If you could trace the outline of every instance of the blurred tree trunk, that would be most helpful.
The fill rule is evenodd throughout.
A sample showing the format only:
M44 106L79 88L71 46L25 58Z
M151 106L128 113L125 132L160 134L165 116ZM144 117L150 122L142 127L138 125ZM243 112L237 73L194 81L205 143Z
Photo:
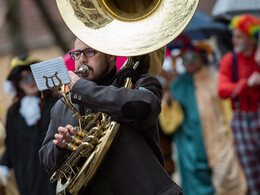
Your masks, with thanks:
M6 19L8 31L9 37L10 35L11 44L11 48L13 55L18 55L23 54L28 52L28 49L26 44L22 26L21 22L20 18L21 19L20 9L19 0L6 0L7 10Z
M44 20L48 26L50 30L53 34L55 38L58 45L63 49L64 53L68 52L71 48L69 48L65 41L63 39L60 32L58 30L55 25L55 24L52 19L50 13L48 13L48 12L43 1L41 0L35 0L36 3L44 19Z

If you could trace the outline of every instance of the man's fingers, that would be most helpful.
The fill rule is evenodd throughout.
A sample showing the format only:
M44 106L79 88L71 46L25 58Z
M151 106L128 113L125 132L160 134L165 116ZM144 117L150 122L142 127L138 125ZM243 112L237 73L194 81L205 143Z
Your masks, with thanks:
M71 136L75 135L75 131L73 126L71 125L66 125L66 127L65 127L68 131L69 135ZM67 134L67 133L66 132L66 134Z
M58 130L59 134L63 135L64 137L68 131L68 129L64 127L58 127Z
M60 134L57 134L57 132L54 136L56 140L61 141L64 139L64 136Z
M54 138L53 143L61 148L67 148L67 144L66 144L67 142L65 138L64 140L64 137L63 136L59 134L56 134L54 135L55 139ZM66 143L62 143L64 142L62 141L65 140L65 141Z
M66 125L66 127L61 127L63 126L58 127L58 133L55 134L54 137L53 143L62 148L67 148L67 143L70 143L72 141L73 137L75 134L74 127L71 125Z

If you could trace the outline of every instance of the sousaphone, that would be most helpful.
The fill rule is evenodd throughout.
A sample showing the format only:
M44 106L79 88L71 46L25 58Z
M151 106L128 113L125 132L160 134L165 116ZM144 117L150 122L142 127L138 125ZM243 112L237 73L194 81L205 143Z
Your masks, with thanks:
M109 54L119 56L136 56L150 53L159 49L165 46L180 34L188 24L192 18L198 6L199 0L56 0L60 12L62 17L69 28L74 34L78 38L89 46L99 51Z
M154 76L160 71L164 60L165 50L165 46L179 35L186 27L192 18L198 6L199 0L56 0L60 12L62 17L69 28L75 35L79 39L90 47L101 52L117 56L125 56L129 57L124 66L131 64L133 57L142 55L149 56L149 68L147 73ZM103 113L99 113L97 117L105 115L101 121L97 123L99 128L104 127L99 138L94 140L93 135L88 133L98 127L94 126L79 134L84 134L83 139L79 141L76 149L73 149L72 157L63 163L63 165L52 175L51 182L58 180L57 189L57 194L76 194L80 189L88 184L113 140L120 125L114 121L110 121L110 117ZM76 165L76 160L82 152L77 150L84 147L84 156L88 158L80 170ZM85 152L89 145L93 145L95 141L95 147L91 147L91 153ZM131 86L131 78L129 82L124 85L125 88ZM109 122L106 121L109 117Z

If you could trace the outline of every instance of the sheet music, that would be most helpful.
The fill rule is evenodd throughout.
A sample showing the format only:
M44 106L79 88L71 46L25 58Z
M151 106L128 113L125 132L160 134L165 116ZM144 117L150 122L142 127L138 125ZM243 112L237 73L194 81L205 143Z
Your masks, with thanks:
M71 82L71 80L69 76L68 71L62 57L58 57L58 58L53 59L37 63L30 65L30 66L38 88L41 91L60 85L65 84L67 84Z

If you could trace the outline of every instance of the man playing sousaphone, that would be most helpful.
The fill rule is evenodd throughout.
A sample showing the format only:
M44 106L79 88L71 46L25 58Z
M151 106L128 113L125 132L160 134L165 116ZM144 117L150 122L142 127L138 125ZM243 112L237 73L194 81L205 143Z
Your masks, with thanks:
M160 53L158 62L150 54L154 48L146 50L148 46L140 42L135 48L128 48L128 43L117 33L129 25L131 26L129 12L121 11L127 15L118 17L117 13L121 13L116 6L121 6L122 1L115 3L102 1L81 1L57 0L58 6L66 23L77 37L71 57L75 62L75 68L79 74L86 67L86 73L78 75L70 71L69 74L71 81L68 85L73 106L80 114L85 115L92 113L104 113L120 124L119 128L108 150L94 175L87 184L75 189L78 183L73 183L74 187L72 191L65 189L58 192L62 194L68 193L79 194L110 194L127 195L170 194L177 195L182 194L182 189L174 183L165 170L163 164L163 159L158 142L158 118L161 108L162 87L157 79L149 74L145 74L154 64L161 65L164 57L163 52ZM78 167L71 167L74 159L70 165L64 164L70 155L75 154L75 160L80 153L73 153L69 150L71 142L78 131L79 121L76 114L72 112L62 101L58 101L52 110L49 128L39 153L41 163L47 172L56 174L58 170L63 177L64 172L59 169L64 166L66 171L70 171L72 176ZM169 25L178 27L163 35L169 39L175 38L183 29L195 12L198 1L188 0L184 3L180 1L165 0L167 1L155 1L150 5L146 5L143 18L138 12L133 14L136 23L142 22L151 15L160 21L154 12L158 10L159 14L173 12L179 8L188 9L176 11L176 19L172 16L166 16L177 23ZM163 51L162 46L167 44L170 40L162 41L154 29L149 32L156 36L148 41L132 32L124 36L131 41L130 45L137 40L148 42L152 48L157 42L156 50ZM129 56L139 56L131 58L134 66L126 66L116 73L116 55L128 54L124 52L129 52ZM98 17L85 17L86 12L93 11L96 4L103 3L107 5L99 5L96 12L101 12L100 7L115 13L103 13ZM106 22L94 28L92 22L87 20L104 17ZM123 22L121 29L111 32L111 26ZM60 186L64 185L69 180L70 174L61 179ZM130 77L132 87L125 87L125 81ZM95 47L100 38L104 44L100 47ZM113 48L114 43L122 44L117 49ZM80 146L88 148L90 144L85 142ZM107 45L106 41L112 36L116 36ZM94 141L93 136L89 136L88 142ZM169 6L175 8L167 10L161 10ZM113 17L117 20L123 20L114 22ZM105 47L111 47L107 51ZM124 24L125 19L129 22ZM51 181L55 180L53 175ZM122 6L124 9L129 6ZM108 8L112 3L112 7Z
M134 89L115 87L121 85L118 81L122 80L124 74L118 75L114 82L116 70L116 60L115 56L105 54L90 48L78 39L75 40L75 50L71 53L71 57L75 60L75 69L77 70L81 64L85 64L89 67L89 76L81 78L72 72L68 72L72 80L69 85L72 95L72 101L80 106L107 113L120 123L120 129L110 149L98 170L84 194L148 194L172 192L175 194L180 194L181 190L171 179L164 170L163 163L163 159L158 145L157 118L160 112L161 94L161 87L157 79L151 76L134 74L133 81L135 85ZM40 159L43 166L49 173L53 173L64 160L69 151L66 144L62 141L67 138L66 134L75 135L74 130L77 120L73 114L60 100L54 107L52 111L52 118L47 135L40 151Z

